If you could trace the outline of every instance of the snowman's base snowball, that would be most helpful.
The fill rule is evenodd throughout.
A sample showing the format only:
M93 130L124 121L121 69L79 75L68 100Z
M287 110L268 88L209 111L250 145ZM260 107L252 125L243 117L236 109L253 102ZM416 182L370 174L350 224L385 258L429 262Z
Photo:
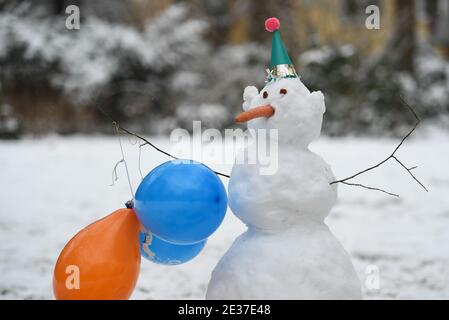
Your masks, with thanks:
M282 233L270 234L250 229L236 240L230 249L220 261L212 274L206 297L208 299L361 299L360 283L355 272L348 255L323 222L296 227Z

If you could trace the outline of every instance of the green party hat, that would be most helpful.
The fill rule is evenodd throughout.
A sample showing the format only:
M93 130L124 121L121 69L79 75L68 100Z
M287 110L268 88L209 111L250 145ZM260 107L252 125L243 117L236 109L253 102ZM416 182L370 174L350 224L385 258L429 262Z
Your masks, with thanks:
M280 27L280 22L277 18L273 17L269 18L265 21L265 26L266 30L273 33L272 43L271 62L270 67L271 68L267 69L268 75L267 81L269 81L281 78L294 78L298 77L290 58L284 45L281 36L279 29Z

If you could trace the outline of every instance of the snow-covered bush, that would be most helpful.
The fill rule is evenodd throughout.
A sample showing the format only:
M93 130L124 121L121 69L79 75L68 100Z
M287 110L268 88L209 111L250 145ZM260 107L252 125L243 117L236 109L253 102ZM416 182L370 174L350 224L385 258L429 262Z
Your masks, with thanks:
M19 138L22 132L22 125L20 120L14 113L12 106L8 104L0 104L0 139L15 139Z
M177 109L175 115L178 120L179 125L187 129L191 129L193 122L198 120L202 122L202 126L206 128L222 128L224 123L228 121L230 116L230 112L225 106L218 104L201 104L197 105L181 104Z
M429 52L418 57L416 65L417 65L417 79L415 88L412 87L409 94L419 94L423 105L427 107L425 110L427 116L433 116L443 114L449 114L449 62L443 59L437 55L431 52Z
M233 125L234 115L241 110L243 88L249 85L263 87L271 48L260 44L248 43L237 45L211 43L207 38L207 23L184 4L176 4L139 26L109 20L94 14L82 15L81 30L66 30L65 17L38 10L29 10L30 2L26 1L10 10L0 11L0 103L7 102L20 112L25 128L33 130L34 117L40 117L43 129L56 130L66 122L69 128L66 132L73 132L90 126L90 130L104 129L110 131L109 121L93 107L99 105L117 120L138 129L153 133L166 133L176 127L191 128L192 120L202 120L204 125L220 129ZM427 49L416 56L416 74L397 73L392 67L361 54L351 45L339 47L322 47L304 52L295 64L302 81L313 90L320 90L325 94L327 107L323 131L332 134L356 132L379 134L402 130L402 126L409 124L414 120L400 104L399 94L403 95L423 117L437 117L449 111L449 63ZM18 107L13 105L24 93L28 95ZM48 113L58 114L48 127ZM30 102L39 102L29 113ZM73 119L72 114L81 114L80 119ZM59 112L61 108L68 108L71 112Z
M170 7L158 17L150 21L140 30L130 25L112 23L90 15L82 21L80 30L66 30L63 17L57 16L43 18L39 13L28 14L29 10L18 10L0 13L0 82L9 84L25 79L26 84L47 82L50 87L60 90L76 106L87 106L99 103L119 117L130 117L150 112L155 113L164 113L165 108L174 110L169 84L176 73L190 66L196 60L205 54L207 46L201 36L207 25L202 20L189 18L189 8L181 3Z
M240 111L243 87L253 84L260 86L264 85L266 63L269 59L269 49L253 44L211 47L202 36L207 27L203 20L189 16L189 6L177 4L170 7L158 17L150 20L140 30L130 25L113 23L94 16L83 17L80 30L65 30L64 17L46 15L21 8L13 11L0 13L0 79L1 83L26 85L39 84L39 89L44 84L59 91L76 107L100 105L119 121L129 120L139 128L154 133L165 133L177 126L191 128L191 120L202 120L206 126L221 128L232 124L235 113Z
M189 127L193 118L204 121L205 125L220 129L228 127L234 123L233 119L237 113L241 111L243 89L249 85L255 85L261 88L264 84L266 76L265 70L267 61L269 61L269 50L263 46L251 44L222 46L214 49L210 49L210 53L196 63L188 74L179 75L172 85L180 90L182 98L176 113L180 124Z
M157 72L163 72L171 68L176 68L195 56L204 52L204 43L201 39L201 34L206 26L201 20L187 19L187 8L181 4L169 8L161 16L147 24L141 32L129 25L113 24L95 17L89 17L83 22L80 30L74 31L66 30L60 17L42 19L38 16L25 18L14 13L3 13L0 17L0 59L4 59L15 47L23 47L23 60L30 61L34 59L40 59L48 64L58 64L60 69L51 80L54 85L60 86L68 93L76 92L78 98L90 98L93 93L104 85L110 82L125 64L139 63L141 67L153 70Z
M400 96L404 97L423 118L436 117L449 111L449 63L439 58L434 54L419 55L416 60L416 75L394 71L394 67L378 60L374 57L370 58L365 57L353 47L348 45L340 47L325 47L308 51L299 56L300 65L299 72L304 82L313 90L321 90L325 95L327 108L323 125L325 132L338 135L353 132L365 134L400 134L405 126L410 126L415 120L405 107L401 105Z

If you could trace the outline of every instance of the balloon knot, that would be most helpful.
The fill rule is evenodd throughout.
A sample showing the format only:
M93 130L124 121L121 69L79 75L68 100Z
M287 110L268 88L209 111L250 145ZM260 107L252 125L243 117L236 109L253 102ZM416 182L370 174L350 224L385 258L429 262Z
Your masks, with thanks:
M126 208L131 209L135 208L134 207L134 203L133 200L128 200L125 204Z

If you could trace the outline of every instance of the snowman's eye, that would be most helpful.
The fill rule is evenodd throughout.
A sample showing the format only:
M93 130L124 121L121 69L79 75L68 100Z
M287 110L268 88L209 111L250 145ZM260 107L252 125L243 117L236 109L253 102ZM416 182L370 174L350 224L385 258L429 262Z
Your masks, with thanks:
M263 93L263 97L265 100L268 96L268 93L269 92L265 91Z
M283 95L287 94L287 89L283 88L281 89L280 90L280 94L285 94Z

